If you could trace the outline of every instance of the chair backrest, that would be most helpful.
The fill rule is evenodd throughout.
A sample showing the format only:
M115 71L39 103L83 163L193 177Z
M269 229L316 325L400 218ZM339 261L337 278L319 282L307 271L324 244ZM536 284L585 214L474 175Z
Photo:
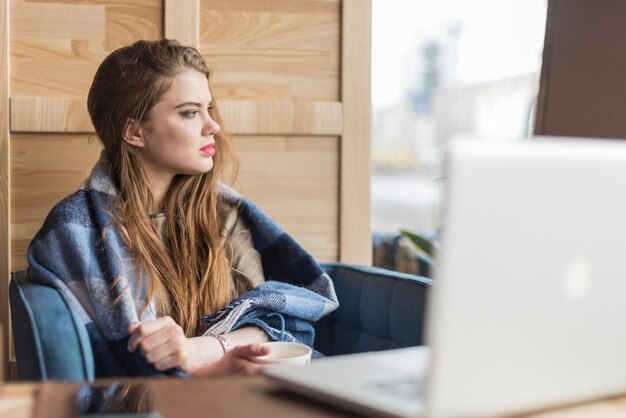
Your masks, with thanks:
M30 281L26 271L12 273L10 288L10 304L19 380L40 380L44 379L67 380L94 380L94 362L90 342L85 328L56 289Z
M409 347L423 344L423 322L427 293L432 282L430 278L396 272L374 267L352 266L340 263L322 265L333 280L340 306L336 311L316 323L316 336L315 349L327 355L335 355Z
M428 278L400 273L373 267L350 266L342 263L333 263L322 266L333 280L340 306L336 311L316 323L316 337L315 348L326 355L336 355L422 345L423 320L427 290L433 281ZM11 274L10 299L19 380L93 380L95 376L94 360L89 339L84 324L80 322L60 293L54 288L30 281L26 271Z

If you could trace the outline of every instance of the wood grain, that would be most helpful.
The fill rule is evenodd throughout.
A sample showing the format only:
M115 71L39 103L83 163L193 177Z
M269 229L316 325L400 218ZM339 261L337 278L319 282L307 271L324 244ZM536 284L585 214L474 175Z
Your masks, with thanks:
M109 52L123 46L131 44L136 41L141 39L150 40L157 40L162 38L164 34L164 29L163 25L164 15L162 0L151 0L139 3L131 1L119 2L107 2L106 11L106 45Z
M232 7L220 2L202 1L200 16L200 49L214 73L214 94L222 99L239 100L277 100L340 101L340 16L338 11L314 14L294 9L296 3L288 1L264 2L258 4L254 2L233 2ZM334 11L338 2L297 2L301 5L331 5Z
M372 246L370 212L370 187L371 173L370 169L371 103L370 91L371 43L371 0L343 0L342 47L342 95L344 120L344 129L341 143L340 228L340 262L371 265L372 261Z
M26 249L31 239L41 226L49 210L62 198L77 190L82 180L87 177L99 155L101 146L95 137L86 135L70 135L40 134L35 135L13 134L11 140L11 174L12 178L11 199L11 260L13 272L26 268Z
M112 50L140 39L179 38L184 44L196 43L213 71L211 87L220 108L226 130L232 134L242 162L237 187L261 207L320 261L344 261L369 264L371 257L369 217L369 114L370 110L369 67L371 0L135 0L12 0L12 32L3 38L11 47L10 61L6 56L0 74L4 78L0 93L5 95L4 121L0 118L0 127L11 127L11 133L0 133L0 187L4 188L0 217L0 238L5 245L5 269L0 274L4 293L10 271L26 268L25 250L51 207L63 197L75 191L98 157L100 146L94 135L86 107L86 96L97 66ZM6 296L0 302L0 321L8 321ZM9 0L0 0L0 5L8 9ZM78 19L83 19L77 26L65 27Z
M140 39L160 39L163 35L163 9L161 0L123 1L119 0L95 1L51 1L12 2L11 13L11 96L51 97L86 96L94 74L101 61L112 51Z
M189 45L197 47L199 44L199 30L200 32L199 11L200 4L199 0L165 0L164 6L165 8L165 37L171 39L176 39L185 45Z
M12 37L10 40L11 59L19 59L39 57L43 59L63 59L70 58L72 54L72 43L70 39L61 38L29 37Z
M341 102L302 102L280 101L238 101L228 100L219 102L220 113L223 117L225 125L228 131L237 134L318 135L340 135L342 130L342 113Z
M12 132L94 132L87 109L87 101L85 97L15 97L10 100L11 128Z
M302 102L280 101L227 101L219 101L219 107L224 120L224 125L229 132L236 134L315 135L339 135L342 131L342 108L340 102ZM94 132L87 109L86 97L23 97L17 96L10 99L10 119L12 132L56 132L89 133Z
M338 137L272 137L244 136L233 138L241 157L241 167L239 179L235 186L263 208L280 224L321 261L337 261L338 178L337 159ZM25 252L29 242L40 227L48 212L57 201L75 191L80 183L88 174L99 154L100 143L86 135L14 134L12 140L11 171L13 178L12 194L11 251L13 270L17 271L26 267Z
M237 136L232 139L241 157L241 168L235 188L262 208L320 262L337 261L338 255L337 237L338 233L338 137L306 137Z
M279 11L285 13L293 12L297 13L316 14L331 14L339 16L341 9L341 0L239 0L235 1L231 0L202 0L202 7L220 10L255 11Z
M104 40L105 5L59 4L52 4L24 2L11 2L11 22L10 26L11 36L58 38L72 38L81 39Z
M8 70L9 60L8 5L8 0L0 0L0 296L0 324L2 324L2 335L0 335L0 363L5 367L0 367L0 381L5 379L9 369L8 364L8 359L12 350L12 341L10 337L10 328L8 298L8 287L10 276L10 251L7 245L10 239L10 181L10 164L9 160L10 144L9 121L9 77Z

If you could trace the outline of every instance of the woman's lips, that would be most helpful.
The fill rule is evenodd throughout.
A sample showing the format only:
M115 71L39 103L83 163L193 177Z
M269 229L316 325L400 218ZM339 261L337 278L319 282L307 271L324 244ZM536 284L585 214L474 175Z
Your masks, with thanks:
M207 156L211 157L214 156L216 152L215 147L215 143L211 143L201 148L200 151L201 152Z

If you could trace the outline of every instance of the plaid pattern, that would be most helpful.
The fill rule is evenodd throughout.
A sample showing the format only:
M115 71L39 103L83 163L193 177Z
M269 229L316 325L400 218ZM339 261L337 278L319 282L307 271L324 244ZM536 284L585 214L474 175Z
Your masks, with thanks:
M130 325L138 321L148 321L156 318L154 301L150 301L150 307L139 318L138 309L145 297L144 279L136 283L136 269L121 237L111 222L110 212L114 209L116 190L107 174L108 163L102 155L90 176L77 192L59 202L52 210L28 248L29 274L32 280L57 288L85 325L91 341L96 368L96 376L145 375L162 374L146 361L138 350L130 354L126 348L129 337L127 330ZM231 330L251 324L261 326L274 339L290 335L302 342L312 344L312 322L337 308L338 304L332 282L313 258L254 204L232 190L221 186L220 195L238 209L238 217L249 231L250 237L261 261L265 283L237 299L238 306L248 299L247 307L234 322ZM178 370L170 370L168 374L183 374ZM101 238L106 228L106 240Z

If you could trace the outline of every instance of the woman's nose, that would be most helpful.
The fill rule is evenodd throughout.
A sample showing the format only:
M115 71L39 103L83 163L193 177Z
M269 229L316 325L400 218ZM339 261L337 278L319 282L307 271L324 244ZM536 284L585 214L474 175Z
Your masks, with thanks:
M203 131L202 133L204 136L215 135L221 130L220 125L214 120L210 117L208 117L203 127Z

